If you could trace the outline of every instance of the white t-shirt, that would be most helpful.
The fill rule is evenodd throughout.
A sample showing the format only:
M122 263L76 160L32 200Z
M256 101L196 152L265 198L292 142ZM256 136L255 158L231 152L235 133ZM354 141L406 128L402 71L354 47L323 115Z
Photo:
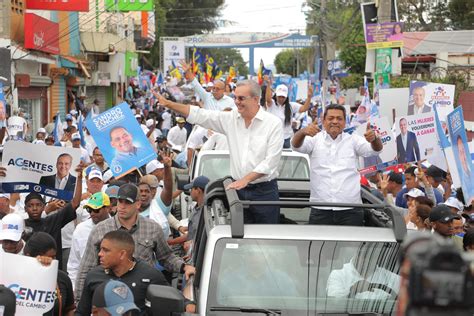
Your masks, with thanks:
M162 113L162 118L163 120L162 125L162 129L170 129L171 127L171 114L168 112L166 111Z

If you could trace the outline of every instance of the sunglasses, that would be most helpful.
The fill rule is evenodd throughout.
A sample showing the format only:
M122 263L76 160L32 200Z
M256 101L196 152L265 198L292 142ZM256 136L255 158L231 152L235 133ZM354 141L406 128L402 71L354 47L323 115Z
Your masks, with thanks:
M92 213L100 213L100 212L103 207L98 209L94 209L90 207L85 207L85 209L89 214Z

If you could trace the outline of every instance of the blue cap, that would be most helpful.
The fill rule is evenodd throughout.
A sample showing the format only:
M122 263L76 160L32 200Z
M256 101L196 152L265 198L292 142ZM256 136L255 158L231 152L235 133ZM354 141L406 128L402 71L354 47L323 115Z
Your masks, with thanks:
M104 308L113 316L119 316L124 314L129 311L134 310L139 311L139 308L135 305L134 300L133 294L130 289L125 283L115 280L110 280L104 282L95 289L92 301L92 305L99 308Z
M67 114L65 117L65 120L73 120L73 118L71 114Z
M118 194L119 186L115 185L112 185L107 188L105 192L110 198L117 198L118 196Z
M183 189L188 190L194 187L200 188L204 190L206 186L209 183L210 179L204 176L198 176L190 183L185 185Z

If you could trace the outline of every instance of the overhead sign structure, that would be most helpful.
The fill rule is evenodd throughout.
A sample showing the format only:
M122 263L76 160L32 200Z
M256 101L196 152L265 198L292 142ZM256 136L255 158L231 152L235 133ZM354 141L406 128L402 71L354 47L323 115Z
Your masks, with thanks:
M168 40L162 41L163 53L163 62L164 70L169 70L173 63L177 66L181 60L185 60L185 45L183 41L178 38L175 40Z
M89 0L26 0L26 8L29 9L43 10L62 11L72 11L89 12Z
M25 48L37 50L53 54L59 54L59 24L48 20L37 15L32 13L25 13L24 30L24 44Z
M124 12L133 11L153 11L153 0L105 0L105 3L107 11L126 11Z

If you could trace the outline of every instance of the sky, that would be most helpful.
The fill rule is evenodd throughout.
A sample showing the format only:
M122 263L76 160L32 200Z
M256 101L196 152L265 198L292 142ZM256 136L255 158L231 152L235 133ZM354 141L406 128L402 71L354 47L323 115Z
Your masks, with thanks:
M305 16L301 9L305 0L226 0L222 13L221 19L234 22L233 25L219 28L215 33L254 32L297 33L299 30L303 35L305 33L306 23ZM267 48L258 48L254 50L255 54L255 67L258 67L261 58L264 62L265 66L273 64L275 57L281 49ZM248 62L248 49L240 49L244 60Z

